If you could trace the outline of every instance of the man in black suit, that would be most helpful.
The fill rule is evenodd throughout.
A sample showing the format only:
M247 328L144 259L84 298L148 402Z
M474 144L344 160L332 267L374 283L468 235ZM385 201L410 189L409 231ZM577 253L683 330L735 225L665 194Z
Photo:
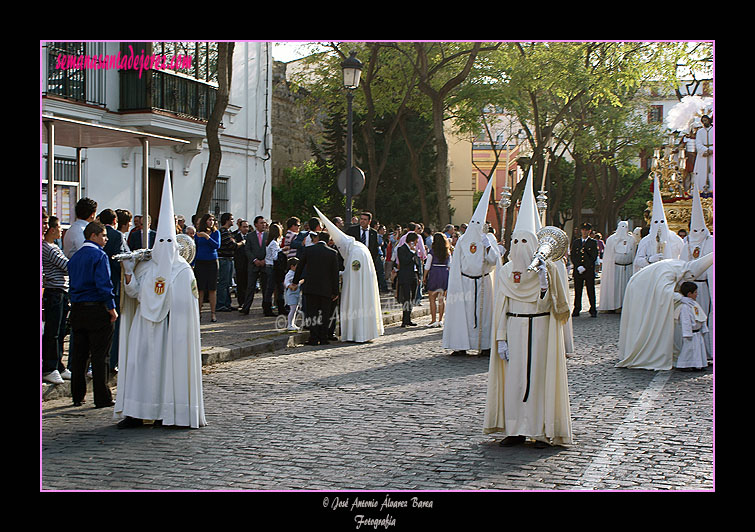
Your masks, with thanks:
M376 263L378 259L378 235L376 230L369 227L373 216L368 212L360 213L359 225L352 226L345 232L364 244L369 250L373 260L373 263Z
M264 294L267 282L265 265L266 243L268 235L267 230L267 222L263 216L257 216L253 221L254 231L250 231L247 235L244 247L248 261L247 282L246 288L247 292L245 300L242 306L239 310L243 315L248 315L256 290L257 281L259 278L262 292ZM272 316L272 303L263 303L263 311L266 316Z
M573 267L573 271L575 298L573 312L572 316L578 317L582 307L582 296L583 286L586 287L590 306L589 312L591 317L597 317L597 312L595 302L595 263L598 256L598 249L597 242L589 236L592 226L588 223L583 223L580 229L581 233L581 238L575 238L571 245L571 259Z
M370 252L378 279L378 285L381 286L385 283L382 283L378 272L383 271L380 263L379 252L378 234L376 230L371 228L372 214L367 211L360 213L359 224L349 227L346 233L364 244Z
M419 281L422 263L416 252L416 246L419 236L413 232L408 232L406 238L405 243L397 248L397 255L399 266L397 278L398 290L398 300L402 305L402 327L411 326L417 325L411 321L412 304L416 298L416 294Z
M311 234L313 244L304 248L292 283L297 284L302 277L304 281L301 290L302 295L306 296L307 306L305 312L305 323L309 323L310 329L310 337L306 344L311 345L328 345L328 326L331 315L332 303L339 295L339 273L338 252L334 249L327 246L329 238L328 232L320 232Z

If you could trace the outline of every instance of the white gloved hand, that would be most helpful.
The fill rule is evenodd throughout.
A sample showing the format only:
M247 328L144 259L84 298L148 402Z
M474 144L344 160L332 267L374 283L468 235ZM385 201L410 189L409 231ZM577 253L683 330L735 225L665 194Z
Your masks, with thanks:
M544 291L548 289L548 284L547 271L545 263L541 261L538 267L538 275L540 284L540 288Z
M135 261L132 257L128 259L121 262L121 263L123 270L126 275L133 275L134 270L135 266Z
M655 254L650 257L650 262L657 262L663 259L664 258L663 254L658 253L660 254Z
M578 273L580 274L584 273L585 269L585 267L583 266L578 266L577 269Z
M503 340L504 341L498 341L498 353L500 358L507 361L509 360L508 353L508 348L507 341Z

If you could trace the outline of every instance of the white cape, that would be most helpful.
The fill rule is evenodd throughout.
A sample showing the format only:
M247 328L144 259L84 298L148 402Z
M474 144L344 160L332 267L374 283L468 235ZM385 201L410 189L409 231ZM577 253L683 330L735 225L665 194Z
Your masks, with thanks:
M366 342L382 335L384 331L379 291L375 269L371 254L366 246L352 238L352 243L346 248L347 255L342 254L344 261L343 283L340 298L340 341Z
M151 321L142 316L139 300L141 284L147 279L152 279L154 264L148 260L137 264L130 284L123 283L119 343L119 371L114 418L127 416L148 420L162 420L163 425L189 426L195 428L206 425L202 387L200 331L196 284L192 269L183 258L178 257L173 264L170 288L170 311L165 319L158 322Z
M706 326L708 330L703 335L708 358L712 358L714 345L713 335L714 323L714 307L712 299L713 287L713 267L705 272L702 276L694 281L698 287L697 303L698 303L707 316ZM697 254L698 257L704 256L714 251L714 236L708 235L703 241L694 245L689 242L685 242L680 258L685 261L694 260L695 256L695 248L699 248Z
M523 272L521 283L513 284L513 264L508 262L496 271L495 309L491 343L496 347L499 341L508 341L509 361L502 360L496 349L492 350L490 358L483 433L503 432L507 436L522 435L557 445L573 444L564 339L564 324L569 318L568 292L564 290L563 270L551 262L547 263L549 289L543 299L539 298L540 290L536 273ZM527 401L522 401L526 383L528 338L530 322L532 326L532 348L531 385ZM532 314L547 312L547 316L533 318L506 316L506 312Z
M458 240L453 252L450 264L442 340L443 349L462 350L481 350L490 349L490 335L494 293L494 278L496 265L500 264L500 257L497 246L491 245L486 235L482 234L475 243L464 233ZM485 245L489 247L486 253Z
M637 246L636 242L632 234L626 232L622 234L616 232L607 238L605 245L600 285L600 297L599 310L604 311L614 310L622 308L626 286L634 271L633 264Z
M353 237L343 232L326 216L318 208L314 207L316 213L326 228L337 249L344 261L339 313L341 341L365 342L381 336L384 332L380 295L374 263L368 248Z

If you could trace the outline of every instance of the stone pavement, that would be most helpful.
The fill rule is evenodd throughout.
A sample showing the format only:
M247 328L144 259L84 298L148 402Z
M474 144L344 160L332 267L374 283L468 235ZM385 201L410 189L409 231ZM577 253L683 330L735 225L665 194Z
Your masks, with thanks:
M208 303L204 303L200 317L200 324L203 366L236 359L247 356L271 354L288 345L300 344L308 339L308 331L293 333L286 331L286 316L264 317L261 306L261 296L257 296L254 301L249 314L245 316L236 311L215 313L218 321L212 324ZM381 306L383 313L383 321L386 326L401 321L401 313L400 306L390 294L381 294ZM70 380L60 385L42 383L42 401L66 397L70 397ZM411 316L418 317L430 314L429 304L426 295L420 306L415 306ZM117 378L113 377L109 382L112 387L117 386ZM67 365L67 353L62 362ZM64 352L68 352L67 342Z
M208 426L198 429L153 426L129 430L116 429L111 410L72 406L68 397L43 402L40 483L41 490L387 490L684 490L711 491L714 487L713 432L713 371L691 372L615 369L620 315L601 313L595 320L584 313L573 321L576 352L567 362L575 445L539 450L529 444L508 449L498 446L501 436L481 434L489 359L480 356L452 357L440 347L441 329L388 327L384 336L366 344L338 343L325 346L286 345L275 351L205 366L203 382ZM203 323L203 336L223 335L224 325ZM345 491L320 501L326 509L351 495ZM330 510L352 518L355 511L335 508ZM372 509L370 515L386 518L386 510ZM382 502L386 495L367 493ZM432 499L432 494L422 493L420 499ZM427 325L429 316L417 320ZM233 340L247 341L232 333Z

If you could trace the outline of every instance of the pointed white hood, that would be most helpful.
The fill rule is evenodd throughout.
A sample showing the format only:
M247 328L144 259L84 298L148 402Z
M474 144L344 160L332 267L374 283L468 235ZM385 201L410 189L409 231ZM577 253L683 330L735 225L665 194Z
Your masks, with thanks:
M662 200L659 182L657 176L654 179L654 193L651 219L650 224L649 235L654 241L658 235L660 242L669 242L669 231Z
M706 225L700 197L696 184L693 184L693 189L692 196L693 198L690 225L690 230L688 234L688 241L691 248L697 247L701 246L710 233Z
M628 222L623 220L618 222L617 228L613 236L613 241L615 241L615 251L618 253L626 253L631 249L637 245L634 239L634 235L630 234L628 230Z
M356 244L361 244L361 242L357 242L355 238L343 232L314 205L314 209L318 217L323 224L337 248L342 257L346 260L349 255L352 247Z
M537 250L538 242L536 234L541 225L538 214L532 184L532 173L530 169L521 201L516 223L511 236L511 249L509 255L514 271L524 273L531 262L534 254Z
M168 167L164 180L158 225L149 263L149 274L141 281L140 302L142 314L148 320L158 322L163 320L169 311L170 292L173 266L179 256L179 250L176 238L175 221L170 172Z
M493 182L491 178L488 183L477 205L466 230L463 236L468 240L472 241L479 242L484 235L487 239L487 235L485 232L485 225Z
M682 270L682 277L680 282L687 281L693 281L699 278L713 265L714 259L714 251L697 259L692 260L685 263Z

